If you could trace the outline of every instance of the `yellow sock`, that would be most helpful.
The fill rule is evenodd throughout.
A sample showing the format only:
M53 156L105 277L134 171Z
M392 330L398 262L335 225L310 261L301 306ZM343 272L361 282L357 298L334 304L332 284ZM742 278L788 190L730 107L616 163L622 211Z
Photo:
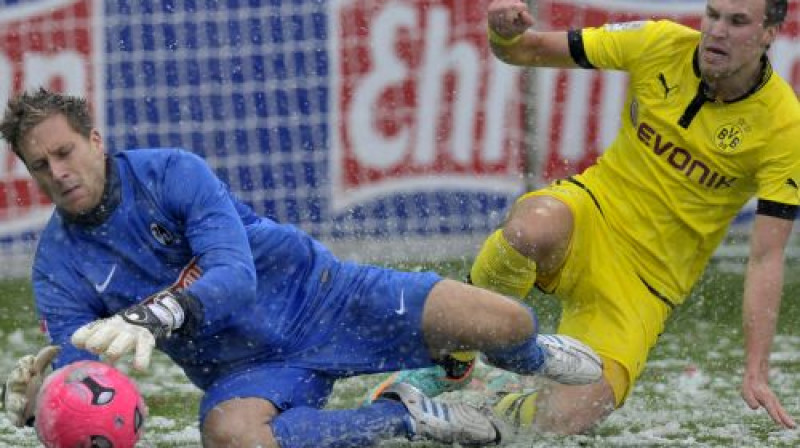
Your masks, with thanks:
M451 357L459 361L466 363L470 362L476 358L476 352L470 351L467 352L463 351L455 352L450 353Z
M536 263L513 248L503 235L502 230L498 230L491 235L487 239L473 264L470 275L473 284L505 295L523 299L528 295L536 280Z
M509 296L521 299L525 298L532 288L536 279L536 263L513 248L503 235L502 230L497 230L487 238L472 267L470 277L473 284ZM469 362L476 357L476 352L455 352L450 355L460 361Z
M533 422L536 412L536 400L538 393L537 391L526 393L509 393L503 396L493 407L494 413L516 426L523 427L530 426Z

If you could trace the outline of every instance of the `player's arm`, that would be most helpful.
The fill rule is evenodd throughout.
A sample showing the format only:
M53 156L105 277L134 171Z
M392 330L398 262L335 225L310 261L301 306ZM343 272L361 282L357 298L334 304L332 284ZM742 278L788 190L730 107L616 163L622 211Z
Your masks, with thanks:
M513 65L543 67L562 67L566 68L577 67L575 60L570 51L569 36L567 31L545 32L537 31L533 29L535 21L524 1L520 0L494 0L489 4L487 18L488 22L489 42L493 52L500 60Z
M796 423L783 407L778 398L769 386L769 356L778 318L782 292L784 265L784 250L790 235L793 224L793 219L760 213L756 216L751 236L749 261L747 266L743 304L743 324L745 340L745 367L741 393L743 398L752 409L763 407L776 423L787 428L794 428ZM781 208L780 204L761 201L758 208Z
M71 281L71 288L65 288L54 279L75 279L70 277L64 264L58 263L52 268L37 258L34 264L32 281L38 317L40 321L40 327L51 345L44 347L36 354L28 354L19 359L0 385L0 399L3 411L11 422L18 427L34 424L35 399L51 367L57 368L76 360L93 358L91 354L79 350L69 342L69 337L77 327L95 318L97 314L89 300L77 300L76 296L90 296L80 289L81 281ZM48 244L46 232L40 241L40 249Z
M35 407L35 399L51 367L56 368L80 359L94 359L94 356L73 346L69 341L70 336L77 327L96 318L97 314L90 299L78 300L77 297L91 297L86 292L81 290L81 281L71 281L71 288L65 288L55 280L69 278L68 269L59 262L55 268L43 267L38 259L34 266L32 282L40 326L51 345L44 347L35 355L29 354L20 358L9 373L0 387L2 407L12 424L19 427L33 424ZM41 244L46 244L44 235Z
M78 329L72 336L72 343L76 346L115 361L127 353L133 352L133 367L139 370L147 370L157 340L176 331L191 335L204 325L222 321L234 313L245 312L256 296L255 266L244 226L224 184L216 177L205 162L196 155L183 151L175 151L166 158L160 168L163 172L152 191L165 212L184 225L184 234L203 274L185 290L166 289L155 293L145 300L119 312L111 317L92 322Z
M197 155L182 150L170 156L166 170L170 174L162 187L162 197L160 201L166 208L167 212L177 217L185 226L184 234L203 274L184 291L199 302L202 316L195 316L202 322L214 323L225 320L234 313L244 312L256 298L256 273L250 242L240 215L226 185L215 175L205 161Z

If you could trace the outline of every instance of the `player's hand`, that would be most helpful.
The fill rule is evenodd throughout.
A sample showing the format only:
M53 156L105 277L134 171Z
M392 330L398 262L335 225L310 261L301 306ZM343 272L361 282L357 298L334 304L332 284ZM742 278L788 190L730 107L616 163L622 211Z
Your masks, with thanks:
M157 339L168 335L182 325L184 320L184 313L173 292L166 290L160 292L140 303L132 306L109 318L94 321L78 329L72 336L71 341L77 347L105 357L109 362L114 363L125 354L133 352L133 368L144 372L149 367L151 356Z
M788 429L796 428L796 422L783 407L778 398L771 389L766 380L755 378L745 375L742 386L741 396L751 409L756 410L763 407L776 424Z
M46 371L61 349L57 346L46 346L35 355L27 355L18 360L17 364L11 372L3 386L2 395L3 409L13 424L18 427L24 427L34 415L35 399L46 375Z
M114 315L113 317L94 321L78 329L72 336L71 341L77 347L105 357L109 362L114 363L126 353L134 352L133 363L134 369L144 371L149 367L152 352L155 345L155 335L146 327L130 323L124 320L121 315Z
M534 25L535 21L529 10L527 4L521 0L494 0L489 4L487 17L488 21L488 27L500 36L506 39L511 39L519 35Z

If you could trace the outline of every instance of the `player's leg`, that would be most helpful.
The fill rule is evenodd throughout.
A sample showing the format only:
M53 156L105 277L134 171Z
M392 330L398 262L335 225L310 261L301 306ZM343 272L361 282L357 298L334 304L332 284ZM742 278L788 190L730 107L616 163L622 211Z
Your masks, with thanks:
M203 444L206 448L224 447L302 448L357 446L376 446L380 441L400 437L412 440L430 440L451 443L490 445L500 441L502 437L495 421L486 413L463 403L444 403L429 399L411 387L395 387L388 390L371 405L355 409L322 410L335 378L322 373L299 368L253 366L244 371L218 380L207 392L201 404L201 425Z
M432 288L425 303L421 324L425 342L432 356L437 359L456 350L475 349L483 351L490 351L518 345L529 340L535 333L536 328L535 315L519 302L490 291L452 280L444 279Z
M394 437L417 438L466 444L492 444L500 439L499 431L490 415L466 404L435 402L409 387L388 388L372 405L356 409L322 410L335 378L357 374L431 365L431 354L421 330L426 299L432 289L443 280L434 273L409 273L365 266L347 265L329 280L329 292L308 315L308 323L326 322L292 341L274 367L255 365L240 373L216 381L208 391L201 407L204 439L207 446L279 446L283 448L334 446L372 446L381 440ZM245 428L260 428L242 435ZM291 368L286 364L306 366Z
M617 362L604 356L604 376L601 381L587 385L571 386L551 383L533 391L508 393L502 395L493 406L495 413L511 424L522 427L531 427L538 431L559 434L577 434L584 433L603 420L622 404L622 399L629 384L626 370ZM615 395L615 389L621 392ZM616 387L610 386L615 383Z
M573 226L572 211L562 202L546 195L524 196L514 205L504 226L488 237L477 256L470 273L470 283L507 296L522 299L526 297L536 281L537 271L541 270L545 275L550 274L561 266L568 248ZM469 355L456 353L456 358L462 361L469 360ZM463 302L464 313L469 313L471 306Z
M285 410L296 407L322 408L332 390L335 378L325 374L298 368L252 364L217 379L206 391L200 406L200 423L204 447L250 447L254 446L279 447L274 428L275 419Z
M604 379L598 383L582 386L567 386L553 383L544 387L537 398L535 405L537 410L533 424L533 428L539 431L560 434L577 434L584 433L603 420L622 404L622 400L629 385L626 369L619 363L609 358L604 358ZM615 394L612 382L618 385L619 393Z
M536 282L538 271L545 275L553 275L562 265L568 249L573 228L573 218L571 209L563 202L544 194L525 195L515 203L503 227L488 237L477 256L470 272L470 283L514 298L525 299ZM453 370L462 369L474 364L476 353L457 352L444 361Z
M566 354L574 347L557 338L546 338L547 343L537 344L535 315L528 306L499 294L454 280L444 279L433 273L415 273L368 267L358 267L358 272L344 280L347 288L342 297L320 307L327 314L310 316L311 321L325 321L333 330L306 337L319 343L309 345L314 357L308 361L319 363L321 359L327 360L343 374L399 370L430 366L432 361L455 350L478 350L486 353L493 362L521 373L539 372L544 365L546 353ZM568 364L570 360L561 356L547 356L547 367L551 361ZM580 359L593 357L588 348L582 353L574 353ZM332 371L327 365L318 368ZM303 355L310 356L311 352L306 350ZM338 277L332 281L339 283Z
M531 423L539 430L563 434L572 434L585 432L603 420L614 410L622 406L645 365L649 352L655 344L671 311L670 307L650 292L635 274L626 279L614 275L617 284L623 288L608 287L602 295L594 300L595 305L565 303L564 317L558 331L584 340L604 358L604 371L603 380L593 385L575 387L553 384L546 385L536 399L536 410ZM585 328L593 328L590 335ZM602 284L610 284L601 280Z
M648 353L655 343L671 310L667 303L652 293L650 289L639 277L633 262L635 256L608 226L600 208L591 202L576 200L570 194L559 197L575 210L575 229L568 255L556 275L542 276L537 281L544 291L554 292L562 301L562 318L557 331L585 342L604 358L603 381L585 386L546 385L540 392L527 395L511 394L504 397L495 408L499 414L510 416L511 420L532 425L539 430L563 434L585 432L623 404L634 382L644 367Z
M439 358L455 350L474 349L485 353L490 364L523 375L538 374L566 383L586 383L596 381L601 376L601 362L591 349L578 341L559 335L538 336L536 330L537 325L535 313L525 305L517 301L481 288L451 280L443 280L432 289L426 300L422 324L422 328L426 343L434 358Z
M549 275L561 266L567 251L573 227L572 210L562 202L546 195L548 190L562 188L555 184L547 190L523 196L513 207L504 226L488 237L477 256L470 273L470 283L514 298L523 299L528 295L537 278L537 269ZM367 399L378 394L382 389L395 382L405 382L416 386L432 396L463 387L469 382L474 366L477 352L456 352L440 358L437 366L410 371L399 372L386 380L371 391ZM469 306L464 306L468 313Z
M216 405L204 419L201 426L202 440L204 448L231 447L245 447L258 446L266 448L275 448L279 447L272 430L272 421L279 412L271 402L262 398L247 397L228 400Z

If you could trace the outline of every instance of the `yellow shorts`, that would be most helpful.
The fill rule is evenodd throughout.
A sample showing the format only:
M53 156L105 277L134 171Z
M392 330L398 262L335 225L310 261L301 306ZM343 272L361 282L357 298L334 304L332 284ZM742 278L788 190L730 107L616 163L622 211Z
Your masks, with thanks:
M623 396L617 396L617 403L622 404L644 368L650 350L655 344L672 309L669 304L654 294L637 274L632 262L633 254L610 229L599 206L587 189L571 180L558 180L546 188L523 195L520 200L534 196L550 196L566 204L572 211L574 218L574 229L565 262L557 273L548 278L537 277L537 286L546 292L555 294L562 301L562 315L557 332L575 337L586 343L603 357L617 361L626 369L629 381Z

